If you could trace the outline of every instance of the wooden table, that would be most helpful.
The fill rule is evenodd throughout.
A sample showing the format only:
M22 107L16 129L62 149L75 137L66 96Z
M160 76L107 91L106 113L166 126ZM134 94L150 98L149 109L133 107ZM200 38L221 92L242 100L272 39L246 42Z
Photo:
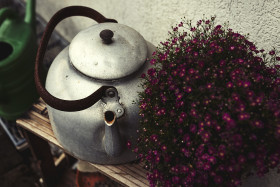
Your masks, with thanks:
M31 109L24 117L17 120L17 124L25 129L25 132L28 140L31 145L33 153L37 159L42 160L41 167L42 173L46 173L44 179L52 186L53 179L57 176L55 170L55 164L48 161L44 163L44 160L48 160L52 159L49 150L42 150L42 147L47 147L49 146L47 142L54 144L62 149L66 152L61 145L54 136L47 113L45 103L40 98L39 101L33 105ZM146 178L147 171L143 167L143 163L132 163L120 165L102 165L90 163L90 164L103 174L107 176L120 184L126 186L140 186L142 187L149 186L149 182Z

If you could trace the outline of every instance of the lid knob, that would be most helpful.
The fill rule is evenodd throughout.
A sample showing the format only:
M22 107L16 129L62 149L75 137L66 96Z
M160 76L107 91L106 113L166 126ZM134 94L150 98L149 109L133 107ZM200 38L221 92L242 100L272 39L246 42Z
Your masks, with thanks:
M106 30L102 30L99 35L100 35L100 36L103 41L103 43L108 44L112 43L112 38L114 35L113 31L112 31L108 29L104 29Z

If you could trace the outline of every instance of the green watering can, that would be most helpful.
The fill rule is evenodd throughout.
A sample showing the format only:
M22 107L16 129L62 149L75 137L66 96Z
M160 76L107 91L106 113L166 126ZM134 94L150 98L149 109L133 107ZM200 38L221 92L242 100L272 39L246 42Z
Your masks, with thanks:
M14 120L23 114L32 104L38 97L35 87L33 75L34 73L34 65L37 49L35 27L35 0L26 0L26 14L23 21L15 11L9 8L4 8L0 9L0 117L9 120Z

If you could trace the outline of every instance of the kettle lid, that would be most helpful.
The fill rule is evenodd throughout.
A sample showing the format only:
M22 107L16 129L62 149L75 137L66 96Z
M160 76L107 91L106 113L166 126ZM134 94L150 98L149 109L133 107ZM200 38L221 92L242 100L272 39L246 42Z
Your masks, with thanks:
M125 77L137 71L145 63L148 53L148 48L145 39L135 30L127 26L116 23L101 23L92 26L87 29L80 32L74 37L69 47L69 55L72 65L80 72L92 78L104 80L112 80Z

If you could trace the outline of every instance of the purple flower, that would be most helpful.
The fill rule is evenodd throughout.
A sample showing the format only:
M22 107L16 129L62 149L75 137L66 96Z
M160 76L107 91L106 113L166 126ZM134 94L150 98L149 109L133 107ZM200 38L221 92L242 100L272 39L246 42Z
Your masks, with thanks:
M216 162L216 158L213 156L209 156L208 161L213 164L217 163Z
M220 53L223 52L223 48L219 46L216 48L216 53Z
M255 51L256 49L257 48L253 45L252 44L249 48L250 50Z
M238 158L238 162L241 164L245 163L246 161L246 157L244 155L240 155Z
M193 27L189 30L193 32L197 30L195 29L197 28Z
M206 162L207 163L204 163L203 169L207 171L211 169L211 167L210 163Z
M189 128L190 128L190 132L194 133L195 134L197 129L196 125L192 124L191 124Z
M233 51L235 48L235 46L231 46L230 45L229 50Z
M155 134L154 134L150 136L150 139L155 142L159 141L158 140L158 136Z
M131 147L131 141L127 140L127 144L126 144L128 149L132 148Z
M272 49L269 53L270 55L274 55L275 53L274 49L273 51Z
M242 121L243 120L248 120L250 118L250 114L243 112L244 113L240 113L238 116L238 119Z
M154 77L156 74L156 70L154 68L150 68L148 71L148 75L151 75L149 76Z
M175 99L180 100L183 98L183 93L179 93L178 95L177 93L177 98Z
M156 59L151 59L150 62L150 64L154 65L156 63Z
M204 131L201 135L203 142L208 142L211 136L211 133L210 132Z
M238 60L237 58L237 62L240 64L243 64L244 62L244 60L239 58Z
M216 175L214 178L215 183L217 184L221 184L223 182L223 178L220 176Z
M222 60L219 62L220 66L224 66L226 62L225 60Z
M230 115L228 113L224 113L222 117L224 121L225 121L229 122L231 119Z
M187 47L185 51L188 53L192 51L192 47L190 46L188 47Z
M146 94L151 95L152 92L151 88L146 88L145 91Z
M179 22L181 23L177 26L179 27L182 27L184 25L183 22Z
M233 87L233 83L232 82L229 82L225 85L229 88L232 88Z
M145 110L147 106L147 103L146 102L142 102L142 104L140 106L141 109Z
M258 128L263 128L264 126L263 122L259 120L254 121L252 122L252 126Z
M211 49L212 48L216 48L217 44L217 42L216 41L212 41L210 44Z
M180 179L178 176L174 176L173 178L172 176L172 181L174 185L175 183L175 185L179 183Z
M196 71L192 68L191 67L188 71L189 74L194 74L195 72Z
M171 84L169 87L170 90L175 90L175 88L176 88L174 84Z
M189 93L193 90L192 89L190 86L187 86L183 88L184 92Z
M243 87L247 88L248 87L252 84L251 83L250 81L244 81L243 83Z

